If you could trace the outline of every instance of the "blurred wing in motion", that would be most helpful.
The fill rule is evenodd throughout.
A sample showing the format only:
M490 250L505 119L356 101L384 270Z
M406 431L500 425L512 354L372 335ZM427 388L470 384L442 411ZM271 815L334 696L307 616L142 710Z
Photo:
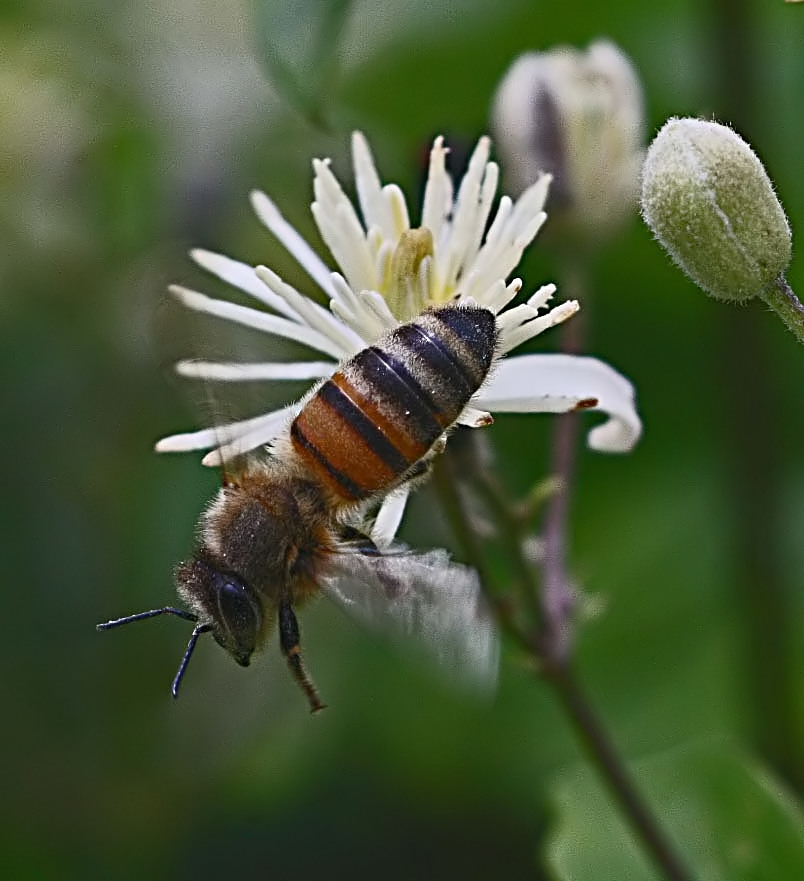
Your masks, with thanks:
M451 562L447 553L441 550L419 553L391 549L390 553L341 552L331 555L319 580L320 586L351 614L379 632L393 636L402 635L422 645L454 682L488 691L495 687L498 669L499 649L495 626L482 595L478 576L472 568Z

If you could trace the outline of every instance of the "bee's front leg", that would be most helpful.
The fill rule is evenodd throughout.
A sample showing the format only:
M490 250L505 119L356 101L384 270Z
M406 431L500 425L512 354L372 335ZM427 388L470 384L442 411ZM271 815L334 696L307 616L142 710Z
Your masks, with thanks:
M288 597L284 597L281 602L279 608L279 630L281 650L286 659L292 675L295 681L307 696L313 714L326 707L321 700L315 687L305 670L302 662L300 650L300 638L298 622Z

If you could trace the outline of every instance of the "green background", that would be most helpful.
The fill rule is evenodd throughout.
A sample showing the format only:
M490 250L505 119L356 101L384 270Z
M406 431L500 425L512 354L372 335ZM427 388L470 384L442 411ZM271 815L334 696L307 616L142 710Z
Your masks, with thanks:
M167 692L188 633L179 621L161 620L100 636L95 622L173 601L172 567L191 547L195 518L218 481L193 455L156 457L154 439L191 426L196 418L167 375L172 353L162 302L170 281L220 292L185 256L195 244L272 267L300 286L305 277L254 220L245 196L262 187L312 242L310 158L327 155L348 180L347 134L357 126L369 135L382 175L416 193L424 152L435 133L470 144L484 130L495 84L518 52L609 36L631 57L643 77L650 134L670 115L712 115L735 124L763 158L795 230L803 223L804 7L767 0L738 3L422 2L354 3L339 41L330 22L332 56L301 82L325 110L328 131L312 123L259 65L277 45L293 59L310 3L262 9L262 32L251 6L195 0L6 4L0 19L0 350L5 486L0 517L3 624L0 642L0 876L13 879L412 878L541 877L550 871L577 878L653 877L603 869L602 850L613 845L581 765L577 742L550 694L508 647L496 700L486 705L455 694L322 601L302 619L308 664L330 708L312 719L274 650L243 672L208 641L200 646L178 703ZM735 309L709 300L675 269L637 218L599 257L588 301L589 352L610 362L635 382L646 433L632 456L582 453L572 521L572 567L597 612L581 625L577 659L588 689L621 749L650 781L675 780L684 788L722 772L724 750L751 755L772 770L762 790L791 825L784 845L750 837L761 825L751 813L733 823L760 852L785 855L757 878L796 878L804 873L800 820L789 800L804 783L804 399L804 351L761 305ZM546 474L549 417L505 416L489 430L507 486L520 494ZM411 543L451 542L425 489L412 508L405 534ZM747 790L711 785L701 817L763 800ZM530 290L557 276L554 256L538 244L522 270ZM592 866L570 868L556 840L564 828ZM666 756L690 748L696 771L668 774ZM804 277L795 256L788 280L802 294ZM672 825L692 797L662 813ZM556 347L559 337L548 334L533 349Z

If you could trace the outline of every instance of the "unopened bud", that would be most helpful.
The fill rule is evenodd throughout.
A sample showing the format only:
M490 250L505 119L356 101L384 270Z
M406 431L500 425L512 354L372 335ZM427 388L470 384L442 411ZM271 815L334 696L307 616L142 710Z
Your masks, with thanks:
M562 46L546 52L523 54L512 64L497 90L492 113L492 128L509 189L517 193L536 180L541 172L550 172L554 177L547 209L550 217L549 234L565 237L572 244L604 239L616 231L637 206L640 168L643 160L644 117L641 85L631 61L612 43L603 39L592 43L585 52Z
M716 299L739 301L763 294L787 268L791 258L791 234L787 219L763 165L747 143L729 127L711 121L673 118L664 125L649 148L643 170L642 211L644 219L675 262L697 284Z

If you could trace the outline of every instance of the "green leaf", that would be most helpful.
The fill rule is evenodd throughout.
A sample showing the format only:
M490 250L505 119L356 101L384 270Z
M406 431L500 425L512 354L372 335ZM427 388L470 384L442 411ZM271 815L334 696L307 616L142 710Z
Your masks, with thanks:
M685 863L700 881L781 881L804 877L804 817L800 807L766 768L732 744L717 740L679 749L639 763L633 768L637 783ZM557 807L555 827L548 846L547 862L554 876L562 881L654 881L662 877L613 805L597 776L589 768L560 776L554 791Z
M255 12L260 53L262 60L280 95L313 122L321 125L324 106L331 100L338 71L338 57L342 34L352 5L351 0L257 0Z

